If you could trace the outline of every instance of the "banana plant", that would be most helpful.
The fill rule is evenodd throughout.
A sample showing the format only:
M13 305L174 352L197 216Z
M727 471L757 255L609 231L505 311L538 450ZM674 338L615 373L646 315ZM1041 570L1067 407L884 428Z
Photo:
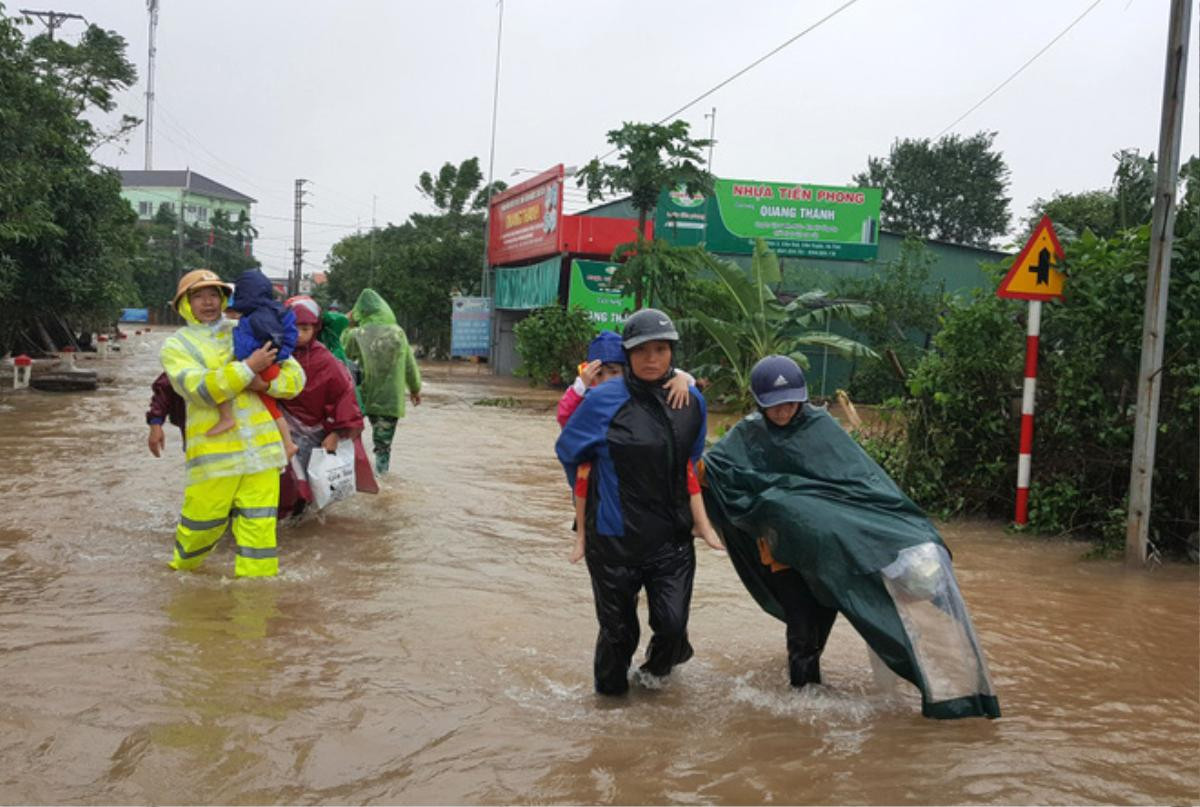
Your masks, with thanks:
M734 317L722 319L699 310L689 313L714 343L697 358L703 365L697 369L713 381L713 395L749 409L751 399L749 377L753 365L764 356L775 354L790 356L807 370L808 360L800 348L808 346L825 346L845 357L879 358L875 352L858 341L828 332L827 325L833 319L853 320L870 312L870 307L864 304L830 302L824 292L814 291L800 296L786 305L780 302L771 287L780 284L782 277L778 258L760 238L756 243L748 273L731 261L714 260L710 265L728 296L729 309L736 312Z

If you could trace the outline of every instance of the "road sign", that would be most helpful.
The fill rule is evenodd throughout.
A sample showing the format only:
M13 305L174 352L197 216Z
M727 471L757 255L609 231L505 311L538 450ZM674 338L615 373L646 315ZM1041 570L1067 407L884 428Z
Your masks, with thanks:
M1049 218L1044 215L997 289L997 297L1030 300L1062 299L1065 275L1056 267L1063 260L1064 254Z

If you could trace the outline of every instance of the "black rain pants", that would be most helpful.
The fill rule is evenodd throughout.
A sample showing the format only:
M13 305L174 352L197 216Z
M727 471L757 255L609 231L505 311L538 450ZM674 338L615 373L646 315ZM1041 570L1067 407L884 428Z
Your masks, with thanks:
M694 546L690 540L686 543L673 544L654 560L637 565L607 564L589 555L587 559L599 628L594 661L595 690L601 694L622 695L629 689L628 670L639 642L640 630L637 612L638 592L644 587L647 594L650 627L653 634L646 651L646 660L640 669L656 676L667 676L675 665L687 661L694 653L687 637L687 626L696 565Z
M824 606L816 599L802 576L791 568L773 572L764 569L764 579L771 593L783 608L785 614L787 647L790 683L794 687L800 688L809 683L821 683L820 657L838 614L837 609Z

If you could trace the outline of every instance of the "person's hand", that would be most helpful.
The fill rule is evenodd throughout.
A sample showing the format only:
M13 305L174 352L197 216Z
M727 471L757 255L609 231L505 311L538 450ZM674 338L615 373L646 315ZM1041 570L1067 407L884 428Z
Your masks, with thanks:
M415 391L410 393L410 400L414 406L419 406L421 403L421 395L419 391Z
M245 361L248 367L256 374L260 373L268 368L274 363L278 353L278 350L269 340L260 347L255 350Z
M585 387L591 387L593 384L599 372L602 363L599 359L588 362L579 372L579 376Z
M339 442L339 438L336 432L329 432L322 441L322 448L331 453L336 452Z
M706 544L713 550L722 555L726 554L726 550L719 536L713 527L709 524L697 525L694 534L703 539Z
M678 372L669 380L662 387L667 390L667 403L673 409L680 409L690 405L689 378L686 374Z
M252 380L247 386L247 389L253 392L258 392L260 393L268 391L270 384L258 375L255 375Z
M151 424L147 442L150 451L154 457L160 457L162 451L165 447L165 434L162 425L158 424Z

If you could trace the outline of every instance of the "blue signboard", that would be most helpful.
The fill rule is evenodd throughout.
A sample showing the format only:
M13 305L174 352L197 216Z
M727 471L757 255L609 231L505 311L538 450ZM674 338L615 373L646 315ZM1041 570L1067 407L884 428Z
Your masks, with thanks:
M451 356L488 356L490 349L490 335L491 299L484 297L465 297L457 296L452 298Z
M148 309L144 308L123 308L119 318L121 322L138 322L145 323L149 322L149 318Z

